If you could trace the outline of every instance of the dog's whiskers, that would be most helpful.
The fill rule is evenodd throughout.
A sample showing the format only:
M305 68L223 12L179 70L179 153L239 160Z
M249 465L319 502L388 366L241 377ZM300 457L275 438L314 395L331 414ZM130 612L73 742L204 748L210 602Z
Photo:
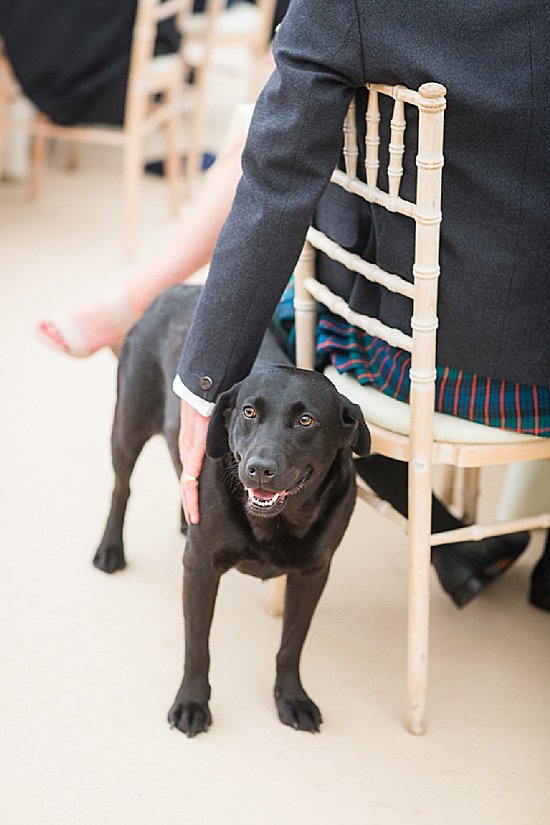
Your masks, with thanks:
M238 470L239 462L232 456L227 458L224 468L224 478L227 482L232 492L237 492L243 488L238 475Z

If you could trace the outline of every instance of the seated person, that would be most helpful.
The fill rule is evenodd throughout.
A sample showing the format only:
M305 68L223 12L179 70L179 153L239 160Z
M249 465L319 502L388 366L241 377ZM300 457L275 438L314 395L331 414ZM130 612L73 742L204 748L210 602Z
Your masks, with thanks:
M224 385L243 370L250 359L248 331L255 344L269 320L269 300L282 290L295 264L315 200L309 177L314 178L306 156L302 161L303 168L288 169L283 152L262 158L262 130L260 125L252 132L245 156L245 174L233 212L225 229L212 264L215 287L210 289L210 279L197 319L200 337L195 353L197 365L204 364L202 375L210 376L222 359L212 332L203 323L213 307L220 320L219 330L232 328L237 338L237 325L248 330L236 344L246 365L227 365L228 376L223 379ZM211 171L197 203L168 252L146 272L127 281L118 299L138 316L161 288L185 278L207 261L231 200L240 171L240 150L224 155ZM434 549L433 560L443 586L457 604L466 605L494 576L495 561L502 570L517 557L527 544L527 534L474 541ZM377 384L379 343L357 330L350 329L340 320L322 312L319 328L319 351L330 355L337 367L347 360L357 378ZM348 247L373 260L378 253L373 225L380 216L370 214L370 206L351 195L351 202L338 202L334 207L334 196L329 185L316 210L316 224L338 240L338 232L347 232ZM358 470L372 488L402 512L406 513L406 467L376 456L358 463ZM113 323L114 312L109 310L108 302L100 302L72 313L71 320L79 326L88 342L88 352L113 343L127 330ZM280 74L287 82L279 88L272 82L265 93L262 128L270 135L266 144L280 139L278 123L265 118L265 112L275 100L275 111L280 119L287 117L277 99L279 95L299 109L299 102L292 89L292 80L297 70L288 54L288 41L293 39L283 26L282 64ZM341 122L352 92L338 89L339 121L330 124L319 174L323 180L314 180L318 195L324 188L341 144ZM379 310L389 297L376 287L378 294L361 295L362 284L345 285L338 272L330 272L330 262L319 255L319 275L337 291L345 288L346 298L355 289L359 309ZM62 322L52 320L42 324L43 331L65 351L77 355L64 333ZM296 195L295 222L287 220L284 232L268 223L285 214L284 193L291 188ZM434 499L434 529L439 530L453 529L459 523ZM448 396L440 392L437 399L443 398L442 411L475 418L476 407L467 396L463 404L448 409ZM260 292L266 299L268 308L261 307L244 325L238 315L241 307L257 299ZM384 364L397 365L400 374L406 373L406 354L384 347ZM412 248L406 236L399 265L385 264L387 268L403 273L410 272L411 263L406 254ZM188 379L188 389L204 397L206 412L215 392L197 391L195 367ZM450 368L441 367L438 386L449 385ZM206 239L188 230L190 221L193 226L211 229ZM390 391L405 400L408 395L406 381ZM539 421L540 434L550 434L547 412ZM255 210L264 204L265 228L256 221ZM506 427L506 421L498 414L490 420L481 422ZM276 244L271 254L265 240L269 230ZM342 359L342 353L348 352L350 342L354 342L354 358ZM210 199L219 206L210 217L206 205ZM322 135L313 122L311 132L320 145ZM257 271L265 273L261 291L257 289ZM205 422L195 417L193 421L201 434L205 428ZM188 475L198 476L198 469L184 463ZM286 248L286 239L292 240L293 248L289 256ZM446 348L450 354L456 344L456 336ZM330 107L321 114L325 121L331 116ZM192 416L187 405L183 404L183 416ZM302 13L313 11L304 0ZM511 429L522 429L516 421L511 424ZM494 385L490 379L483 379L489 388ZM185 484L183 490L188 491L194 484ZM243 273L240 266L241 258L246 265ZM285 318L281 303L278 314ZM388 251L395 254L395 243ZM258 158L266 165L258 167ZM203 342L210 352L203 352ZM387 244L381 250L388 254ZM234 290L238 299L231 299ZM550 593L550 581L545 589ZM303 176L308 185L302 186Z
M190 212L182 222L180 230L168 248L142 272L130 277L123 285L109 295L72 311L41 322L40 331L43 341L70 355L86 356L105 346L118 349L127 330L160 291L168 286L185 280L210 259L217 235L229 210L241 171L240 158L244 139L238 135L225 149L205 178L203 186ZM479 542L465 542L434 553L434 564L444 587L458 605L464 606L495 577L486 575L485 569L498 560L502 570L518 556L527 544L527 535L521 534L511 540L489 539ZM406 466L378 456L356 461L358 471L380 496L389 500L402 512L406 514ZM338 366L348 340L345 333L331 345L327 330L343 322L325 310L320 313L318 328L318 351L322 358L328 353ZM274 318L281 342L292 358L293 321L292 292L290 287L279 303ZM455 529L460 523L433 497L434 527L439 530ZM346 331L350 340L358 338L357 353L364 368L368 368L370 348L362 346L367 337L359 330L350 327ZM360 372L355 376L362 380L364 375Z
M342 148L342 121L355 94L361 123L365 110L365 82L400 83L415 88L428 81L442 82L449 90L446 120L439 314L439 389L453 379L458 398L462 379L470 377L469 399L452 410L487 422L548 436L548 420L540 421L538 401L550 387L547 273L550 257L548 188L550 165L545 145L550 113L531 101L544 99L550 72L542 30L550 21L542 4L520 10L509 1L476 12L458 1L436 7L428 0L419 0L413 13L395 0L380 5L362 0L344 0L337 8L328 0L293 0L273 44L277 68L258 100L243 157L243 175L230 213L215 247L209 275L180 363L174 389L183 398L180 449L183 467L182 494L190 521L199 521L197 478L202 462L208 417L217 395L248 374L264 333L296 263L314 212L328 230L349 235L348 247L387 270L410 278L414 229L409 219L366 205L367 217L356 208L322 211L331 195L327 185ZM350 275L346 283L322 273L320 278L357 308L407 332L410 310L407 299ZM468 561L459 547L455 584L441 582L458 603L466 603L486 578L497 555L489 560L481 543L468 543ZM488 415L493 380L505 391L512 386L513 414L507 415L499 393L496 416ZM406 152L402 189L405 199L414 187L414 155ZM525 536L499 538L503 561L513 557ZM537 565L531 592L550 594L550 581ZM515 65L515 73L495 72L490 56L498 43L501 66ZM395 503L398 469L387 499ZM518 54L531 53L533 62L518 64ZM474 385L484 384L480 411ZM433 548L436 570L440 550ZM406 492L398 495L403 511ZM472 555L476 546L479 553L477 566ZM414 141L414 124L406 136ZM523 25L531 13L531 27ZM366 479L376 491L376 480Z

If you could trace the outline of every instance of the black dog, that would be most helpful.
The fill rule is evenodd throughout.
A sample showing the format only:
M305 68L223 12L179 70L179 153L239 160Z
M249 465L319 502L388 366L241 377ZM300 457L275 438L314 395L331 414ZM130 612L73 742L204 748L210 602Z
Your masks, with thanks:
M280 721L297 729L318 732L322 715L302 687L299 674L300 653L315 609L327 579L332 555L342 539L354 507L356 491L352 451L367 456L371 439L359 408L338 393L322 374L293 368L273 341L266 340L250 376L219 397L207 433L207 454L199 480L201 522L190 526L184 561L185 668L183 681L168 716L170 723L190 737L207 730L211 724L208 640L220 576L231 568L265 579L287 574L282 642L277 657L275 698ZM118 378L118 395L112 435L113 461L116 479L111 510L102 542L93 563L109 574L125 567L122 530L132 468L144 444L151 435L164 432L178 476L182 473L178 454L179 402L170 387L200 289L178 286L163 292L128 335L121 354Z

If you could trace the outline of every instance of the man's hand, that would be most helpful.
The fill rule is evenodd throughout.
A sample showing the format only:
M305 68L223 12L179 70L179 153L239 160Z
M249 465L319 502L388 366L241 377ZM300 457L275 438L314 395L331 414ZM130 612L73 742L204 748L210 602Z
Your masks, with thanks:
M185 516L189 523L198 523L200 519L198 496L198 479L205 454L206 436L208 425L210 419L202 415L182 399L181 404L181 420L179 438L179 453L183 468L181 479L182 498Z

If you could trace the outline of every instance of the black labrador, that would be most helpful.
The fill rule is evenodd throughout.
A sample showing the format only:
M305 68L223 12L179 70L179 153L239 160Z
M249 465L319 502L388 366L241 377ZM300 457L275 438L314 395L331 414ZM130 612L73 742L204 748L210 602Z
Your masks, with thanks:
M294 368L273 340L267 335L253 370L247 378L219 397L208 429L205 459L199 482L200 524L190 525L184 560L185 667L183 680L168 717L170 724L192 737L210 726L209 635L220 576L231 568L264 579L287 574L282 641L277 657L275 699L280 721L299 730L319 731L322 714L301 686L299 671L300 655L313 614L327 579L332 555L342 539L355 505L356 487L352 453L368 455L371 440L360 409L338 393L330 381L321 374ZM128 335L122 349L118 374L118 393L112 435L113 464L116 478L109 518L93 564L109 574L125 567L122 532L132 470L143 445L153 434L164 433L177 474L182 475L178 451L179 401L170 387L201 287L175 286L160 295Z

